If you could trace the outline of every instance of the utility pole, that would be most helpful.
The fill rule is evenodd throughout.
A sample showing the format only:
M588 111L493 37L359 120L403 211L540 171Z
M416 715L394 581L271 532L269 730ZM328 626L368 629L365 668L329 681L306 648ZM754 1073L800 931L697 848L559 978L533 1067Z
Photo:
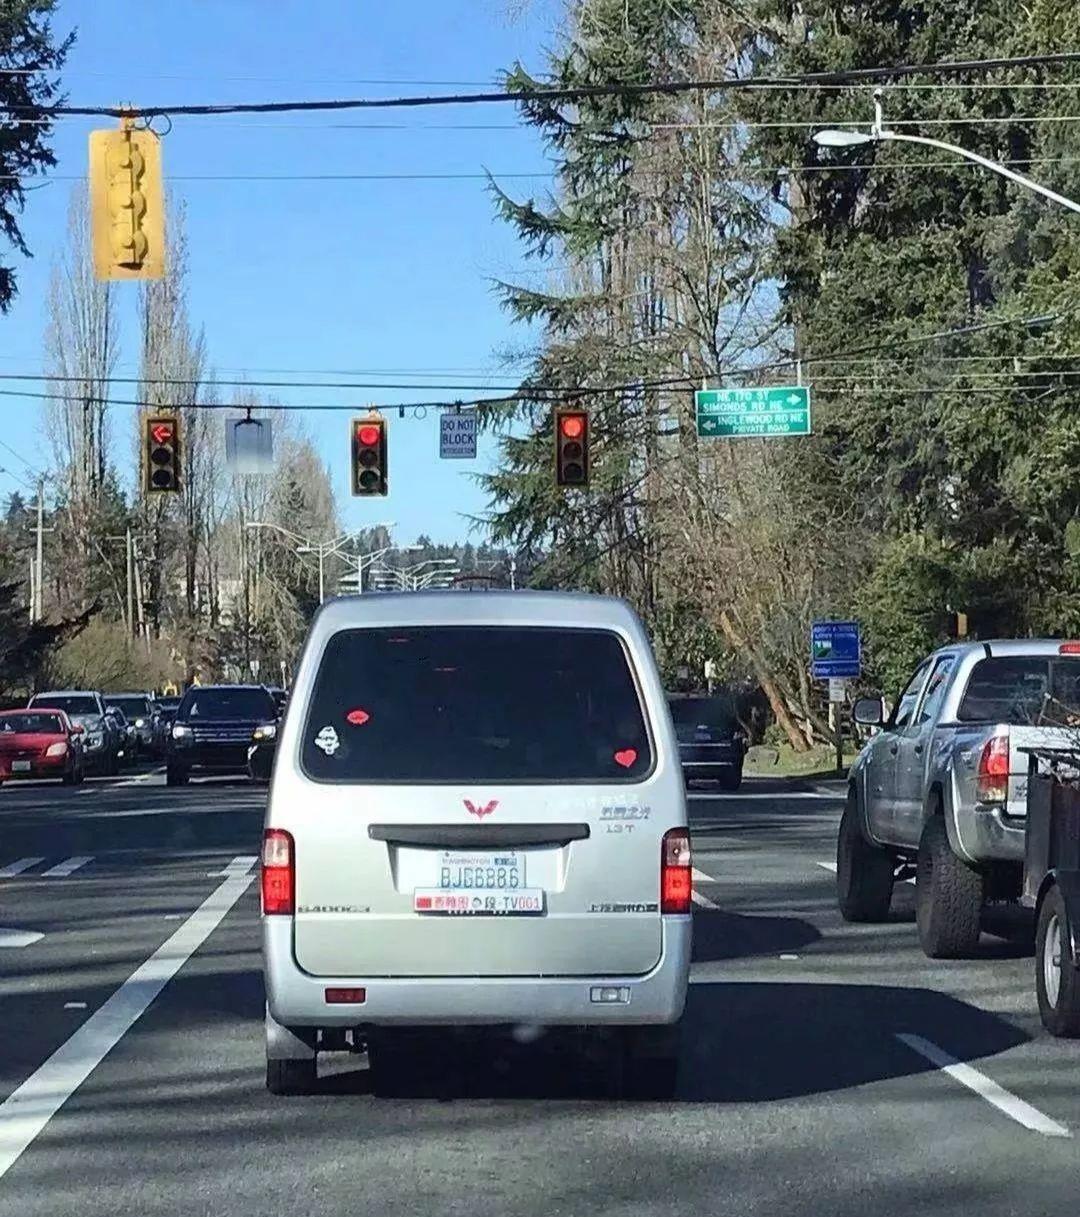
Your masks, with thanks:
M129 637L133 638L136 634L134 605L133 550L133 541L130 526L126 531L125 537L126 543L126 590L127 624Z
M43 549L44 527L44 478L40 477L38 482L36 544L34 607L31 620L40 621L43 614Z

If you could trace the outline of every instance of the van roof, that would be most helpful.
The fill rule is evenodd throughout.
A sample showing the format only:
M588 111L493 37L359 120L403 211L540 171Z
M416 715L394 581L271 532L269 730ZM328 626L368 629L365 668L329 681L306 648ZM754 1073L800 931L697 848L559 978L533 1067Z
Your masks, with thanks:
M322 632L334 632L348 628L404 625L529 625L577 628L634 628L638 620L628 603L620 598L584 593L498 590L480 591L431 590L426 591L338 597L324 604L312 624Z

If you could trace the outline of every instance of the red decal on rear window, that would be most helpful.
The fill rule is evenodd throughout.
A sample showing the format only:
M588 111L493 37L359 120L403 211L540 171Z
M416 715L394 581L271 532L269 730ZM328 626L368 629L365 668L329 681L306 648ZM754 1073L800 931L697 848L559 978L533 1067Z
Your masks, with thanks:
M346 716L346 720L350 725L359 726L363 725L369 721L370 715L367 711L358 708L348 712Z
M618 765L624 768L629 768L635 763L638 754L635 749L630 748L614 752L614 759Z

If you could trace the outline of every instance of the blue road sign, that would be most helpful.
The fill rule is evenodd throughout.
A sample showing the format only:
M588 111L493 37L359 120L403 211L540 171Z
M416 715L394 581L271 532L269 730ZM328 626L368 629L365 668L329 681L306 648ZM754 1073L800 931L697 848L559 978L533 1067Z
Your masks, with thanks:
M811 665L813 678L823 680L834 678L857 678L861 671L861 644L860 627L857 622L818 621L811 625Z

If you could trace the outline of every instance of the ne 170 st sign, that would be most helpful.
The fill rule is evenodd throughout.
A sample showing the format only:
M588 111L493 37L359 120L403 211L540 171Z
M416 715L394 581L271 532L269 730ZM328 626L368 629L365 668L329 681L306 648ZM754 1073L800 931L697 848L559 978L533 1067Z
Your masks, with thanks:
M698 391L695 395L698 436L705 438L769 437L810 435L811 431L810 391L808 386L718 389Z

